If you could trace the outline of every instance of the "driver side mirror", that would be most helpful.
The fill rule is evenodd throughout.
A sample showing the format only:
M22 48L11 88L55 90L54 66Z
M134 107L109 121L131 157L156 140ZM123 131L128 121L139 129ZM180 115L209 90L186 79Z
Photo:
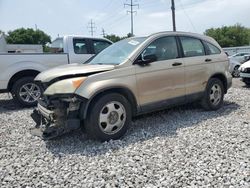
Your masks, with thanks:
M143 53L140 58L137 60L137 64L142 65L146 65L151 63L157 61L157 58L155 54L145 55L144 57Z

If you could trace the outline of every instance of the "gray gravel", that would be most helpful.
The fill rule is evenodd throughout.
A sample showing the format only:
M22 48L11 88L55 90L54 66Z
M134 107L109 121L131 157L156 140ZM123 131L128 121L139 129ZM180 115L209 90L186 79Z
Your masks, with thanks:
M206 112L195 106L184 106L147 115L135 119L127 134L122 140L100 143L90 140L78 130L74 132L49 142L45 142L31 135L29 130L34 124L30 117L31 109L20 109L14 105L7 95L0 95L0 174L0 187L242 187L250 188L250 90L246 88L242 89L232 88L226 97L224 107L216 112Z

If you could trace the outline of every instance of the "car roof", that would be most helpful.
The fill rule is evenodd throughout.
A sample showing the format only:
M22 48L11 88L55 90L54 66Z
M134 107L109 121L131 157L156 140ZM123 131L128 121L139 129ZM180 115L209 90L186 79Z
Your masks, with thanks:
M57 37L60 38L66 38L64 37L69 38L80 38L91 39L95 39L108 41L112 43L113 43L113 42L106 38L102 37L98 37L83 35L65 35L62 37Z
M186 36L197 38L211 43L215 45L220 48L221 48L217 41L211 37L205 35L189 32L177 31L173 32L175 31L164 31L160 32L154 33L148 36L148 38L155 38L169 35Z

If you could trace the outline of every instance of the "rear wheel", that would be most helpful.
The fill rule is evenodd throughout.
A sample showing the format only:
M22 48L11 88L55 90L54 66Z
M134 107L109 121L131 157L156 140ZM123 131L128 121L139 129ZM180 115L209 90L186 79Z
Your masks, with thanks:
M224 94L224 87L221 81L222 80L220 80L216 78L213 78L209 80L206 88L205 94L201 102L202 106L207 110L216 110L220 108L223 104Z
M85 129L87 133L91 138L102 141L107 141L113 139L113 140L121 138L126 132L129 125L131 121L131 108L129 103L127 99L123 96L115 93L111 93L103 96L97 99L94 104L91 105L89 111L87 118L85 122Z
M32 77L25 77L16 81L13 86L11 92L14 99L18 104L24 107L31 107L36 105L37 103L37 101L41 95L41 88L34 82L34 78Z

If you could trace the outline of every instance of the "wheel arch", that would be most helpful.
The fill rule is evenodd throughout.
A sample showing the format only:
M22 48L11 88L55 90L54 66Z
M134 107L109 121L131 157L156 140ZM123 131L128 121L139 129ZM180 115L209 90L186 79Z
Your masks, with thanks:
M210 77L210 79L215 78L219 79L223 84L224 88L224 93L226 94L228 89L228 85L226 76L224 74L220 73L217 73L213 75Z
M41 72L33 69L25 69L27 70L23 70L16 73L12 76L8 83L8 88L7 86L8 91L12 91L11 90L15 82L21 78L26 77L35 77Z
M120 94L126 98L129 102L131 106L132 117L133 116L135 116L138 111L139 106L138 105L136 98L130 89L129 89L125 87L112 87L108 88L102 89L96 92L85 104L84 110L80 113L83 114L83 118L86 119L86 117L89 111L90 106L94 103L94 101L103 96L110 93L116 93Z

